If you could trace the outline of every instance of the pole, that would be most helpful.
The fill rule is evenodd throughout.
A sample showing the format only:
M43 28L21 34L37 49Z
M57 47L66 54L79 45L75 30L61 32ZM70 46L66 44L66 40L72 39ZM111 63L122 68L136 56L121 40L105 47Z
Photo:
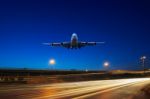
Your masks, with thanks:
M144 75L145 73L145 59L143 57L143 65Z
M142 56L141 58L142 62L142 68L143 66L144 75L146 73L145 68L145 62L146 56Z

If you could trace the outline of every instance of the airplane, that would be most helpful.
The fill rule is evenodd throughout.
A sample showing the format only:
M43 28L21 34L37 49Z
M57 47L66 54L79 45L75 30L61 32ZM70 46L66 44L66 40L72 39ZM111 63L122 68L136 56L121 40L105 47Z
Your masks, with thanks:
M93 46L99 44L103 44L106 42L82 42L78 41L78 37L76 33L73 33L71 37L71 42L67 42L55 43L43 43L44 45L55 46L57 47L60 46L70 49L80 49L82 47L89 46Z

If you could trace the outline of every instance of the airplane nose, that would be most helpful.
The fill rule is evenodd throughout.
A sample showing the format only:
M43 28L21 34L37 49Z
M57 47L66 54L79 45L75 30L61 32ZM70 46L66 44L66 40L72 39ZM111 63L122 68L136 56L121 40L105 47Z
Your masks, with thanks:
M78 38L76 33L73 33L71 38L71 42L73 40L77 40Z
M78 34L74 33L71 35L75 36Z

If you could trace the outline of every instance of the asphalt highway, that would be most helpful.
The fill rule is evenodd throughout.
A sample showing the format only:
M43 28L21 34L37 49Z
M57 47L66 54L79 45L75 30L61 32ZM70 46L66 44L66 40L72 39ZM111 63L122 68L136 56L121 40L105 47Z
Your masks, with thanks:
M150 78L135 78L131 79L125 79L107 80L89 81L81 82L65 83L51 84L29 85L0 85L0 99L132 99L134 95L138 93L140 90L142 88L148 84L150 84Z

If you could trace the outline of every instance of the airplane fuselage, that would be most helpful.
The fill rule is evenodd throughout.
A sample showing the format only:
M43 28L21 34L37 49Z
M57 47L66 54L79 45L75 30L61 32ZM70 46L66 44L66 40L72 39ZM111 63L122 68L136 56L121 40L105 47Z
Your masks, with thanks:
M78 48L78 38L77 34L73 33L71 37L71 48Z

